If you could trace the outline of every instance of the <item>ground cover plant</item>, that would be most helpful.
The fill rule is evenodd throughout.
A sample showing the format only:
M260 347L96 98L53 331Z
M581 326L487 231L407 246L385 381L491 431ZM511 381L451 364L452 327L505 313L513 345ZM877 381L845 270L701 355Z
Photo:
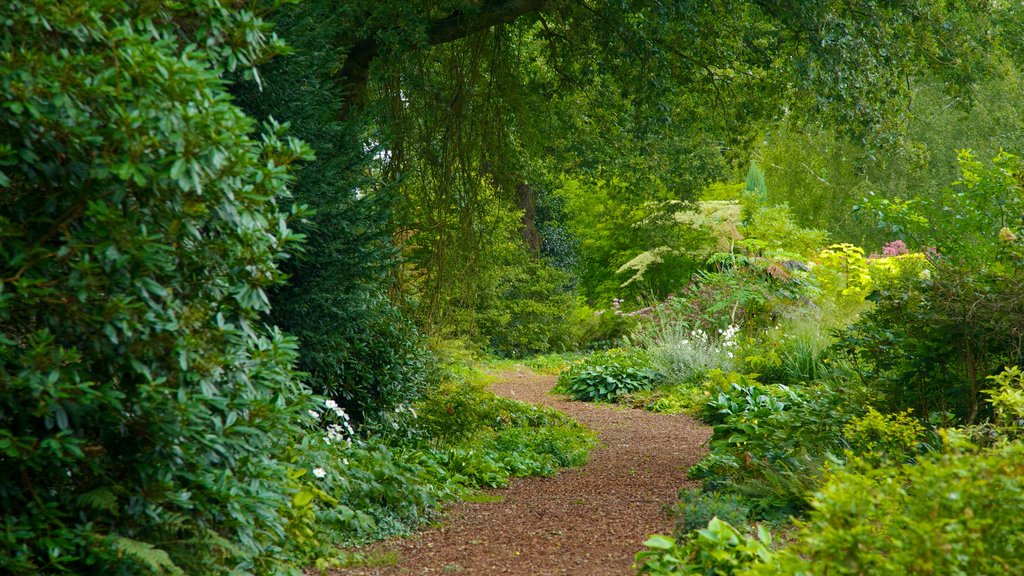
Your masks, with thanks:
M661 377L658 372L647 366L647 357L642 351L630 349L613 349L589 355L571 364L561 372L555 390L580 401L613 401L623 395L653 387Z

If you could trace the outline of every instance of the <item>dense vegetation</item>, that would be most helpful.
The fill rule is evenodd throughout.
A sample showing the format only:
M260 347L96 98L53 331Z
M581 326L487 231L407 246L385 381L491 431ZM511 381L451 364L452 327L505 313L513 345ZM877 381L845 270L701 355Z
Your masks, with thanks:
M1024 160L1021 112L1024 13L1009 2L466 0L233 0L8 2L0 11L0 570L11 574L284 574L351 561L338 547L407 532L429 519L438 501L584 462L595 440L563 414L492 396L476 363L488 355L516 358L538 353L574 353L557 389L576 398L694 414L715 428L708 456L690 472L703 489L680 494L677 534L652 538L637 560L643 573L791 574L1006 573L1021 564L1021 517L1010 505L1024 493L1020 431L1024 415Z

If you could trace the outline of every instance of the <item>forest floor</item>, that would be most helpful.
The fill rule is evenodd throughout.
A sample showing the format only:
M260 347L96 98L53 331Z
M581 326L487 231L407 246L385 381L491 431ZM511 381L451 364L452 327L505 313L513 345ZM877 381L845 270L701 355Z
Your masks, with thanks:
M618 406L572 402L550 393L556 378L523 369L501 373L491 388L497 395L556 408L598 433L601 442L583 468L563 471L555 477L516 479L505 489L490 490L480 502L458 502L447 506L441 523L406 538L379 543L363 551L375 557L395 560L386 566L345 569L334 574L376 576L470 574L622 576L632 574L632 559L650 533L670 533L672 525L663 507L674 502L680 488L693 482L686 481L686 470L704 454L711 429L684 415L666 415Z

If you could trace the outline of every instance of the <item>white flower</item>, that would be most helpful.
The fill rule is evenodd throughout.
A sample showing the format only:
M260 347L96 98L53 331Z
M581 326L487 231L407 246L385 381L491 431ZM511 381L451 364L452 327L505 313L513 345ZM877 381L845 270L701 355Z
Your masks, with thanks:
M325 401L326 408L327 407L328 408L336 411L338 408L338 404L333 399L329 399Z
M320 417L320 413L316 411L312 410L308 410L309 415L313 418L315 419L319 419Z
M347 458L343 458L343 464L347 466L349 465L349 460Z
M313 474L318 478L324 478L326 475L326 471L322 468L318 467L313 469Z

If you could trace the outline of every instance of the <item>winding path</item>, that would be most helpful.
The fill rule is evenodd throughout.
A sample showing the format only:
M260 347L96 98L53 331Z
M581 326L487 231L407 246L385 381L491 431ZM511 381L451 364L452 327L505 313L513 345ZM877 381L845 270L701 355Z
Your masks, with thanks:
M398 551L399 561L393 566L344 570L343 575L379 576L460 574L469 575L541 575L622 576L632 574L632 558L648 535L672 529L662 506L673 502L680 487L686 484L685 471L702 456L711 430L686 416L656 414L640 410L567 401L549 393L556 379L523 369L502 374L491 389L499 395L559 409L598 433L601 441L586 466L548 478L515 479L507 489L493 490L494 502L458 502L447 507L443 523L411 537L375 545L377 551Z

